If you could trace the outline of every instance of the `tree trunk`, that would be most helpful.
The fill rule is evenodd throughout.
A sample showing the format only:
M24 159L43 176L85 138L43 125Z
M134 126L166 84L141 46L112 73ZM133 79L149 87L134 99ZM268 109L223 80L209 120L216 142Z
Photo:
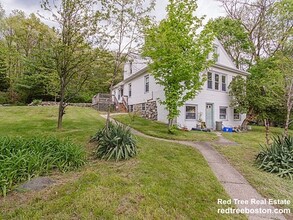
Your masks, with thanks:
M290 90L289 88L288 94L286 106L287 107L287 111L285 124L284 131L284 138L287 137L288 137L288 133L290 121L290 117L293 104L292 103L292 86L293 86L291 82Z
M106 123L106 129L107 131L109 126L110 120L110 115L112 100L112 94L114 83L115 80L118 74L119 68L119 59L120 55L118 55L120 54L116 55L115 65L113 73L113 76L111 81L110 90L110 98L108 104L107 114ZM119 52L120 50L121 44L119 47Z
M60 95L61 97L59 105L58 120L58 124L57 128L60 129L62 128L62 123L65 107L66 107L64 102L65 96L65 85L63 77L61 80L61 88Z
M113 80L110 87L110 97L108 102L107 111L106 126L106 130L108 130L110 121L110 114L111 110L112 98L113 84L114 80Z
M288 137L288 132L289 128L290 120L291 109L289 108L288 107L287 112L285 124L284 131L284 137Z
M270 144L269 135L269 130L270 124L268 119L264 119L265 129L265 133L266 137L265 135L266 140L266 144L269 145Z
M174 119L169 119L168 122L168 131L169 133L173 133L172 129L173 125Z
M242 130L245 130L246 132L248 124L254 117L254 112L253 108L249 108L247 115L246 113L246 118L244 120L241 125Z

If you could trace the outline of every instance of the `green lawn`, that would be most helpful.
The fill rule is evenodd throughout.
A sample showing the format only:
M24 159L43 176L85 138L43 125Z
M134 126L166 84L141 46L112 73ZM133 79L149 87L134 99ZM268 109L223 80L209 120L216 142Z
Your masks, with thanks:
M262 195L269 199L289 199L292 203L281 207L291 208L291 213L293 213L293 181L284 179L278 177L274 174L267 173L258 169L254 162L255 157L259 153L260 149L259 143L265 144L265 132L263 127L253 126L251 131L243 133L223 133L224 137L241 144L237 146L229 146L221 147L217 146L217 150L221 152L245 177ZM273 135L279 134L283 131L279 128L270 128ZM293 135L293 131L291 131L291 135Z
M137 157L125 162L110 162L90 160L87 165L77 171L63 174L55 173L52 177L57 181L56 185L39 192L13 192L4 199L0 197L0 219L235 219L235 216L217 214L217 209L221 207L217 204L217 198L228 199L227 195L198 151L190 147L145 138L137 137L138 148L139 152ZM42 135L47 136L67 137L86 146L89 138L98 128L103 126L104 120L93 109L70 107L64 117L64 129L60 131L55 130L57 108L53 107L1 107L0 112L0 129L1 135L22 136ZM237 216L237 219L246 219L242 216Z
M157 121L153 121L142 118L138 116L134 116L133 119L135 120L130 120L132 119L128 114L125 114L121 115L114 115L113 118L118 121L124 124L128 125L141 132L147 135L166 139L179 140L199 141L209 141L209 142L217 139L217 137L214 133L198 131L190 131L176 130L174 134L172 134L168 133L168 126L165 124Z
M0 135L29 137L38 135L47 136L55 136L64 138L65 137L80 143L84 143L89 140L90 136L94 134L97 130L103 126L104 120L99 116L95 110L90 108L72 107L66 108L66 114L64 115L63 128L61 131L57 131L57 125L58 107L27 107L21 106L19 107L0 107Z

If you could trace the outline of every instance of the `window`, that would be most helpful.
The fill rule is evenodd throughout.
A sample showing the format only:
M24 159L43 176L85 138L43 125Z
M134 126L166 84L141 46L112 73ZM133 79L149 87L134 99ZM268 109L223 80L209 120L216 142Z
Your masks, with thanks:
M129 74L131 75L133 71L133 67L132 62L131 60L129 63Z
M145 78L145 93L149 92L149 75L147 75L143 78Z
M213 88L212 84L213 86L212 73L210 72L208 72L208 83L207 81L208 85L208 89L213 89Z
M240 113L236 110L238 109L233 109L233 116L234 120L241 120L240 115Z
M224 75L222 75L222 91L226 91L226 78L228 78Z
M141 109L143 110L141 111L145 111L146 109L145 103L142 103Z
M215 74L215 90L219 90L219 74Z
M227 91L227 75L221 74L216 73L208 72L207 77L207 87L208 89L212 89L225 92Z
M218 62L218 58L219 56L218 51L218 47L219 46L215 45L213 47L213 58L215 62Z
M129 105L129 112L133 112L133 105Z
M129 89L128 93L130 94L128 94L130 98L132 94L132 86L130 82L128 85Z
M189 119L197 119L197 106L195 105L186 105L186 117L184 118Z
M220 119L225 120L227 120L227 107L220 107Z
M121 86L120 91L121 95L120 93L121 97L124 95L124 86Z

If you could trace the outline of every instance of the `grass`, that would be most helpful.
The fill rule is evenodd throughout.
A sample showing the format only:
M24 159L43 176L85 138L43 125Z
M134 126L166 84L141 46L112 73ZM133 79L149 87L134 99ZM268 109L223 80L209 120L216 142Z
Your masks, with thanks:
M172 134L168 133L168 126L165 124L157 121L153 121L142 118L138 116L134 116L132 121L132 119L128 114L124 114L122 115L117 115L113 116L114 119L124 124L128 125L137 130L147 135L167 139L177 140L198 141L198 142L203 141L212 141L217 139L216 135L213 133L198 131L190 131L176 130L174 134Z
M223 154L245 177L250 183L254 187L265 197L269 199L287 199L291 201L291 205L282 205L279 207L286 208L290 208L293 212L293 181L288 179L284 179L279 177L275 174L271 174L258 169L257 165L255 163L255 159L256 155L260 152L261 148L259 144L265 144L265 132L263 127L253 126L251 131L243 133L223 133L223 137L227 138L240 144L237 146L229 146L221 147L217 146L217 150ZM280 134L283 130L279 128L271 128L272 135ZM291 136L293 133L291 130ZM291 218L293 217L291 213Z
M190 147L145 138L137 136L138 150L138 157L124 162L91 161L78 171L61 174L56 174L51 177L58 182L53 186L39 192L32 192L12 193L4 199L0 197L0 219L235 219L235 216L217 214L217 209L223 206L217 205L217 199L225 199L229 198L220 184L212 173L206 162L199 152ZM56 118L52 115L57 112L55 107L12 107L8 108L0 108L1 117L4 121L0 126L1 135L17 136L21 135L28 136L38 134L61 137L68 137L78 143L86 145L90 135L94 134L98 128L103 126L104 122L94 110L83 108L69 108L64 119L64 128L61 132L55 130ZM240 219L246 219L242 216L236 216Z
M60 131L57 130L57 122L58 108L53 106L49 107L26 107L21 106L17 107L0 107L0 134L8 136L20 136L24 137L39 136L55 136L61 138L66 137L75 142L80 143L86 143L96 131L103 126L104 120L99 116L95 110L90 108L72 107L70 106L66 108L66 113L64 116L63 125L63 129Z
M4 195L16 184L25 181L34 177L47 174L55 169L64 172L77 168L84 165L86 156L84 148L78 145L73 144L65 140L61 141L55 138L45 138L36 137L28 139L20 138L16 138L0 137L0 194Z

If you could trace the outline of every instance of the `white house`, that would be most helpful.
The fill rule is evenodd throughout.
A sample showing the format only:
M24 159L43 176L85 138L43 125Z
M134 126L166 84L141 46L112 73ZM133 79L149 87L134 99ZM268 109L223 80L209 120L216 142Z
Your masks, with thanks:
M215 129L217 121L221 121L223 126L232 127L240 126L245 116L238 113L234 109L230 107L230 98L228 94L228 86L234 77L238 75L245 77L249 74L244 71L237 69L218 40L214 40L214 52L218 54L216 63L207 71L200 74L207 76L207 79L198 95L193 99L186 102L184 106L180 107L180 114L177 118L176 122L178 126L190 129L197 127L201 122L205 122L207 128ZM164 94L163 87L157 84L153 76L148 73L147 61L134 54L129 62L125 64L124 71L124 80L115 86L113 92L114 99L117 106L122 105L130 112L134 111L149 119L156 120L166 123L168 122L167 117L168 113L164 106L160 104L159 100L164 100Z

